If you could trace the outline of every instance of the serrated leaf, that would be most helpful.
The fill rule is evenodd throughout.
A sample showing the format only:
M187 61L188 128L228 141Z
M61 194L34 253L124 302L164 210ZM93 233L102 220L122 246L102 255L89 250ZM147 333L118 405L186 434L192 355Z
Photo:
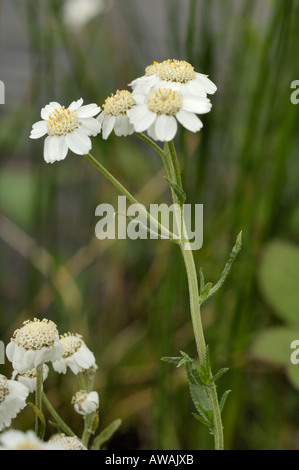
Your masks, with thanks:
M210 427L211 425L212 424L201 416L197 414L192 412L192 415L200 422L206 426Z
M114 421L99 434L94 440L92 445L91 450L100 450L103 445L104 444L110 439L120 426L122 423L121 419L117 419Z
M212 408L211 407L210 400L205 386L201 386L190 384L189 383L190 392L192 400L196 408L200 413L200 410L207 419L209 417L208 412L210 412Z
M162 357L161 360L165 362L177 364L181 361L181 357Z
M228 390L226 391L225 391L221 398L219 406L220 408L221 414L223 410L226 402L226 400L228 396L231 391L232 390Z
M228 373L229 368L223 368L221 369L211 378L210 383L215 382L221 378L223 374L224 375L227 371Z

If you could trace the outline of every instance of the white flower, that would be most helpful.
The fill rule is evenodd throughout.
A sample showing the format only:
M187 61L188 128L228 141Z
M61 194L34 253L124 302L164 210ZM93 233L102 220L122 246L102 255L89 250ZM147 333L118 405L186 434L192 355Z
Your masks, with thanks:
M30 450L28 451L37 450L64 450L64 447L56 443L43 442L38 438L34 432L30 430L26 432L15 430L9 430L0 435L0 450Z
M61 358L62 354L62 346L60 342L57 327L55 323L46 319L41 320L35 319L32 321L28 321L24 322L24 326L14 332L11 342L7 345L6 352L8 358L12 363L15 370L21 373L27 371L47 362L53 362Z
M30 138L36 139L48 134L44 143L44 158L47 163L51 163L64 159L68 153L68 149L79 155L84 155L90 152L92 146L90 136L95 136L100 132L101 128L100 122L94 118L102 109L95 104L91 104L83 106L83 99L82 98L77 101L72 102L68 109L56 102L51 102L41 110L41 116L43 120L35 123L32 128Z
M72 400L72 404L73 404L76 412L84 416L91 414L96 412L99 406L99 397L97 392L96 391L88 392L84 390L79 390L73 398Z
M171 89L179 91L182 95L191 96L205 97L209 94L214 94L217 89L216 85L209 79L207 75L195 72L194 67L186 61L174 60L169 59L160 63L156 62L146 68L145 75L136 79L129 84L133 89L133 94L146 94L153 90L170 87Z
M61 336L61 342L63 349L63 353L62 358L53 363L53 367L55 371L61 373L66 374L68 366L75 375L79 373L92 368L96 369L97 367L94 355L88 348L80 335L69 333Z
M35 368L22 373L17 372L19 371L14 371L12 375L12 379L15 379L27 387L30 393L32 393L36 391L36 368ZM45 381L48 376L49 369L47 365L45 363L43 366L43 382Z
M87 450L87 449L77 437L66 436L65 434L55 434L50 438L49 442L57 444L61 446L66 450Z
M106 99L102 107L102 112L97 118L102 126L102 137L106 140L109 136L113 129L117 136L124 136L131 135L134 131L134 127L130 123L127 115L127 111L135 105L135 101L133 97L132 93L126 90L117 90L117 92Z
M137 105L127 112L131 123L133 124L136 132L142 132L147 131L150 137L155 140L166 141L171 141L177 133L177 120L187 129L193 132L199 131L203 125L201 121L195 114L205 114L211 110L211 103L207 98L184 96L179 91L168 88L163 88L156 91L152 91L149 95L139 96L134 95Z
M22 384L12 380L8 380L4 375L0 374L0 432L6 427L10 426L11 422L17 415L26 405L26 399L29 393L28 389Z

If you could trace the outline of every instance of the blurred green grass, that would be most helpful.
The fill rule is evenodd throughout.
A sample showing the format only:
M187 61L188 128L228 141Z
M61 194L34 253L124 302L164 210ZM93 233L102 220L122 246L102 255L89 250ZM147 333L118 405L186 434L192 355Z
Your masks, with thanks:
M188 2L168 0L159 3L159 11L145 17L141 0L114 1L110 10L95 18L80 30L72 31L65 25L60 0L26 0L13 5L26 28L30 65L30 78L24 96L16 106L5 105L0 111L1 175L0 179L1 295L0 337L7 341L15 328L28 318L45 316L56 321L61 333L69 330L83 334L87 345L95 352L99 366L97 384L101 401L100 419L103 427L119 416L124 424L109 446L116 449L182 449L212 448L212 439L191 415L192 407L184 374L159 360L162 356L176 355L180 349L196 356L189 315L187 284L182 261L176 249L162 241L100 241L94 238L95 207L102 202L117 203L116 191L80 157L70 154L62 164L46 165L42 160L42 141L29 142L28 135L42 105L54 99L67 104L81 96L88 102L102 103L107 95L139 76L150 62L174 57L191 61L197 71L209 74L219 90L212 98L213 110L204 119L204 128L196 135L181 131L177 143L189 203L204 203L204 246L195 255L198 268L202 266L208 280L216 281L238 232L243 229L243 249L222 292L203 308L203 319L215 369L227 365L231 370L219 384L219 390L232 389L224 415L226 449L298 449L298 393L280 368L251 357L251 345L266 328L280 324L274 309L264 297L258 275L261 257L269 242L277 238L299 244L298 207L298 108L290 102L290 83L298 77L299 64L298 51L299 1L270 0L192 0ZM111 136L106 143L99 137L93 140L93 153L145 204L169 199L160 160L134 137L124 139ZM74 380L52 374L48 382L49 395L67 421L79 427L79 422L68 403L75 388ZM22 428L32 426L33 416L27 411L15 420ZM2 369L10 375L9 363ZM155 20L162 11L160 23Z

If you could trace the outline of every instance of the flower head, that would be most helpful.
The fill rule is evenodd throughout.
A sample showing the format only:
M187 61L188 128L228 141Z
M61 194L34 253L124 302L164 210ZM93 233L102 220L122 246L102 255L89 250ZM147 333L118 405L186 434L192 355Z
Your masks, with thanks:
M4 375L0 374L0 432L6 427L10 426L12 419L16 417L19 412L26 406L26 399L29 393L28 389L22 384L12 380L8 380Z
M66 156L69 149L75 153L81 155L88 154L92 147L90 136L95 136L100 132L101 128L100 122L94 118L102 109L95 104L91 104L83 106L83 99L82 98L77 101L72 102L68 109L56 102L51 102L41 110L42 121L34 123L31 131L30 138L36 139L48 134L45 140L44 147L44 158L47 163L52 163L56 161L63 160Z
M37 450L65 450L62 446L55 442L51 443L42 441L38 438L34 432L30 430L26 432L15 430L9 430L0 435L0 450L30 450L28 451Z
M24 326L14 332L11 342L7 345L6 352L8 358L12 363L15 370L21 373L35 368L39 365L48 362L53 362L61 358L62 354L62 349L56 324L52 321L45 319L41 320L35 319L33 321L29 321L24 322Z
M87 450L87 449L78 438L69 436L67 436L64 434L55 434L50 438L49 442L55 444L57 444L61 446L66 450Z
M81 335L69 333L61 336L61 342L63 349L63 353L60 359L53 363L53 367L56 372L62 373L66 373L68 366L75 375L91 368L97 369L94 355L88 348L82 338Z
M98 408L99 404L99 397L97 392L96 391L88 392L84 390L79 390L75 395L72 400L72 404L73 404L76 411L78 413L84 416L96 412Z
M199 131L203 125L199 118L195 115L209 112L211 108L211 103L207 98L184 96L177 90L173 90L170 88L163 88L156 91L153 91L147 95L136 97L137 105L127 112L130 120L134 127L136 132L142 132L146 131L154 140L169 141L173 139L177 131L177 120L187 129L193 132Z
M37 372L36 368L33 369L25 371L27 372L19 373L18 371L14 371L12 377L14 379L21 383L27 387L30 393L32 393L36 391L36 380ZM49 370L48 366L45 364L43 364L43 381L47 380Z
M195 72L194 67L189 63L183 60L169 59L160 63L156 62L146 68L144 76L138 78L130 83L134 94L146 94L153 90L156 90L160 88L171 88L178 91L183 95L205 97L209 94L214 94L217 89L216 85L209 79L207 75Z
M134 127L130 123L127 115L127 111L135 105L135 101L132 93L127 90L117 90L117 92L106 99L102 107L102 112L97 118L102 126L102 137L106 140L109 136L113 129L117 136L126 136L132 134L134 131Z

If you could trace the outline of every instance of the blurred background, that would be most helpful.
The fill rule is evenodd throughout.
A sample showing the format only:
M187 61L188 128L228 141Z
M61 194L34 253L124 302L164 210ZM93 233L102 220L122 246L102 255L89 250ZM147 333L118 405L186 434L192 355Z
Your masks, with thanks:
M196 358L196 352L190 319L187 283L182 259L177 247L162 240L99 240L95 238L95 207L103 202L117 206L117 191L84 158L70 153L64 163L48 165L43 161L43 139L32 141L28 138L32 124L38 120L41 107L54 100L66 105L79 98L101 105L107 96L142 74L148 64L170 58L187 60L200 72L208 74L219 88L212 98L213 110L203 118L204 128L196 135L181 130L176 140L188 202L204 204L204 245L194 253L198 268L203 267L206 280L217 282L239 230L243 230L243 247L222 290L204 305L202 313L207 342L210 347L214 372L223 366L231 368L218 384L219 395L231 388L223 416L226 449L299 449L299 367L290 363L290 342L299 338L299 107L291 103L291 82L299 78L299 2L295 0L152 0L1 0L0 5L0 78L5 84L5 105L0 105L0 251L1 300L0 337L7 344L13 332L26 319L47 317L55 321L61 334L68 331L82 334L88 346L95 353L99 367L95 386L100 395L100 427L105 428L114 418L122 418L123 424L109 444L108 449L211 449L214 441L204 427L195 420L184 371L160 360L162 356L176 356L181 349ZM93 154L144 204L171 200L160 159L136 137L118 138L112 134L106 142L99 136L93 139ZM69 403L77 388L75 376L59 376L52 371L46 383L49 398L71 427L80 434L82 422ZM27 409L14 421L14 428L32 429L34 413ZM11 375L11 365L7 362L0 369L1 373ZM48 435L56 431L48 425Z

